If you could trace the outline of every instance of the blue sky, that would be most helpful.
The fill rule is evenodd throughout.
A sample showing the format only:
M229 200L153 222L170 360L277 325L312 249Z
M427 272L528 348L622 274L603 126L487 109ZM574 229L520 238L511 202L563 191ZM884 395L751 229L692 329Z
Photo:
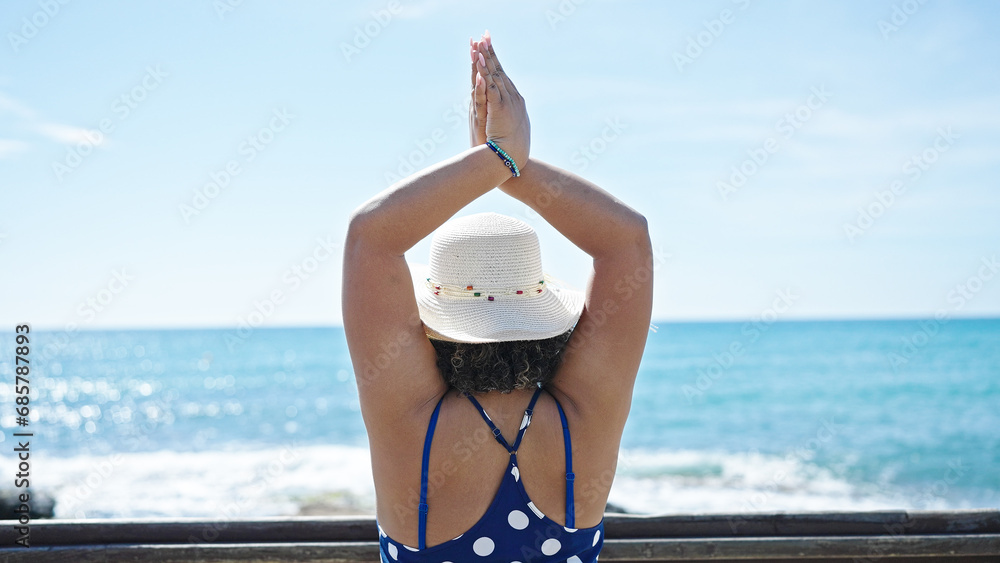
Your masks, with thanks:
M62 328L234 326L257 310L267 326L340 324L341 245L350 211L407 170L450 157L467 148L468 37L490 28L499 55L527 101L532 127L532 154L593 180L648 217L657 257L654 320L744 320L776 312L782 319L1000 316L1000 276L994 260L1000 253L1000 44L1000 5L986 1L662 2L579 0L489 3L437 0L354 2L215 0L66 2L4 1L0 16L0 323ZM547 270L574 286L584 286L590 259L519 202L495 190L461 212L497 211L521 218L538 229ZM406 254L411 261L426 262L429 239Z

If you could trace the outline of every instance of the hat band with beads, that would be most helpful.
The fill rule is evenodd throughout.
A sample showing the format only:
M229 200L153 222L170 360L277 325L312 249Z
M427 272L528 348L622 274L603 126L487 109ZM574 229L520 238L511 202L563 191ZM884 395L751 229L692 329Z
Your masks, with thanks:
M532 286L519 289L486 288L469 285L463 287L435 282L428 276L426 286L435 295L442 295L450 297L473 298L484 299L488 301L494 301L497 296L517 296L532 297L543 293L546 280L541 280Z

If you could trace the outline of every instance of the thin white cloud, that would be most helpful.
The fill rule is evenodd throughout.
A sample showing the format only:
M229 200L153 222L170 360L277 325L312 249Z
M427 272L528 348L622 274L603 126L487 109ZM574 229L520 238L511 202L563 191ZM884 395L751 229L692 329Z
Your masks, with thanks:
M104 143L104 137L99 135L96 131L86 129L67 125L47 123L39 123L34 126L35 131L52 140L60 143L69 145L81 143L87 143L99 146ZM93 139L99 139L96 143Z
M47 122L41 121L33 109L10 97L0 93L0 115L9 114L16 116L22 121L21 128L37 134L49 140L60 144L71 145L82 143L87 143L98 146L106 144L106 137L102 136L96 131L71 125ZM30 147L29 143L21 140L5 139L0 139L0 158L5 158L14 153L22 152Z
M34 112L19 102L0 93L0 113L12 113L24 119L30 119L34 117Z
M17 154L26 150L29 146L28 144L22 141L7 139L0 139L0 159L9 158Z

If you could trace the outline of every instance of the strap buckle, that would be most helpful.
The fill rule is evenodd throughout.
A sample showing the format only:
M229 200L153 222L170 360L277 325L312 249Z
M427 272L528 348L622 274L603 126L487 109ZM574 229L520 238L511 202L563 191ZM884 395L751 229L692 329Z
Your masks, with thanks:
M425 515L428 511L428 505L425 503L420 503L418 508L420 513L425 513Z
M498 428L493 428L492 432L493 432L494 437L500 437L501 433L500 429Z
M575 480L575 473L571 472L566 473L566 477L567 481L571 481L571 482Z

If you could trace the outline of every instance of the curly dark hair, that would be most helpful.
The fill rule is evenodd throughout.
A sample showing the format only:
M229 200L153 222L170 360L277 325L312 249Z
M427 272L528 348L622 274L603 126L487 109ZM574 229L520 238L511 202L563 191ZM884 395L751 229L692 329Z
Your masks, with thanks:
M515 389L523 389L546 385L552 378L561 362L566 345L573 331L572 327L566 332L551 338L540 340L485 343L463 343L430 339L437 353L437 366L446 382L460 392L475 393L494 391L509 393Z

